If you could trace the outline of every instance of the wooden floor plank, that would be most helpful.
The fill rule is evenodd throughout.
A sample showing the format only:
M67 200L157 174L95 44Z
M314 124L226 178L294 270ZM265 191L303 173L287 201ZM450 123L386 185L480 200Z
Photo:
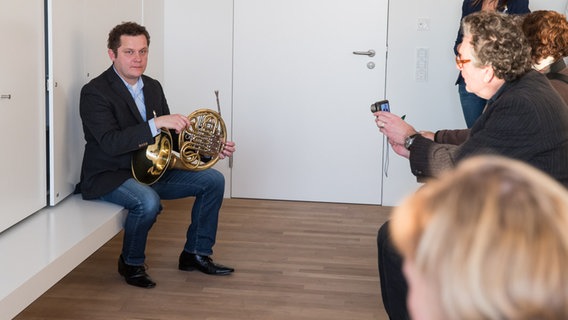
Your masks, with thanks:
M164 209L150 233L147 254L148 272L157 283L156 288L148 290L128 286L117 273L117 261L122 241L122 233L112 239L15 318L19 320L116 319L196 319L219 320L271 319L382 320L387 318L381 303L377 269L376 230L388 217L392 208L379 206L240 199L225 199L221 212L218 234L213 257L215 261L234 267L236 271L233 275L221 277L210 276L197 272L186 272L177 270L177 260L185 240L185 231L190 220L189 211L192 199L164 201Z

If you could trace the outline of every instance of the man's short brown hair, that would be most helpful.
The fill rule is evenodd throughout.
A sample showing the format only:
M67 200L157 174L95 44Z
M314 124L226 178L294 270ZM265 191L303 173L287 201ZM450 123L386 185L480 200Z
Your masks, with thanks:
M121 41L120 39L122 35L133 36L144 35L146 38L148 47L150 44L150 36L148 32L145 27L138 24L134 22L125 22L114 27L109 33L107 47L113 51L116 56L117 54L117 49L121 46Z

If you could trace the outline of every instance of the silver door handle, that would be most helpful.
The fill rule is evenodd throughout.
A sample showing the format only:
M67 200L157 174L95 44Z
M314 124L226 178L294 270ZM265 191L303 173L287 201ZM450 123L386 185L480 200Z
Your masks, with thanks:
M11 99L11 94L1 94L0 97L0 99Z
M353 54L358 55L366 55L370 57L374 57L376 53L374 50L371 49L367 51L354 51Z

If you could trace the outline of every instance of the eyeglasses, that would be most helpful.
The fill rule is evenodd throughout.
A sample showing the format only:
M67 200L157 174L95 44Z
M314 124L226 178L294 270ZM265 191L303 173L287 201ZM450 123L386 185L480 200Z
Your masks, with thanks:
M458 54L455 58L455 61L457 66L460 70L463 69L464 64L471 62L471 59L460 59L460 57Z

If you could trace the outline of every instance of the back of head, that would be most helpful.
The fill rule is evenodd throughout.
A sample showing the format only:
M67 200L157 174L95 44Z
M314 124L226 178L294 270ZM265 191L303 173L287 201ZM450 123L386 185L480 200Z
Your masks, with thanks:
M533 62L537 63L544 59L551 57L553 61L557 60L568 55L568 22L565 15L559 13L554 11L547 11L542 10L532 12L524 17L522 27L525 34L532 48L532 54Z
M474 62L478 67L485 66L492 66L494 72L497 77L506 81L511 81L515 80L523 75L531 69L531 65L530 46L522 30L519 20L515 16L497 12L480 11L470 14L463 19L462 24L464 35L472 35L472 43Z
M453 171L446 174L438 180L430 182L396 208L391 223L391 231L394 243L406 259L410 259L430 285L431 292L441 304L440 310L449 319L568 319L568 192L552 178L522 162L495 156L479 156L464 161Z

